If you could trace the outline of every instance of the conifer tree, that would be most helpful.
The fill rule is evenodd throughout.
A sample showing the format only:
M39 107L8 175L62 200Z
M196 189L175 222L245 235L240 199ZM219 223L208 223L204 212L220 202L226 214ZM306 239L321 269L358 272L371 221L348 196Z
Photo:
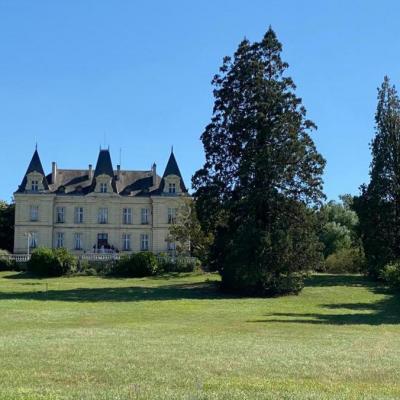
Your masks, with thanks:
M198 214L204 228L213 234L215 239L211 252L212 264L221 272L223 288L260 295L296 292L302 288L302 272L313 267L318 257L318 246L314 228L314 217L310 208L316 205L322 197L322 174L325 161L317 151L309 133L315 127L314 123L306 118L306 111L300 99L295 94L295 86L291 78L284 75L288 65L281 58L282 47L271 27L260 42L250 43L247 39L241 42L233 58L225 57L220 72L213 79L215 102L213 116L201 137L204 146L206 161L203 167L193 177Z
M359 216L362 239L370 273L377 277L385 264L391 261L400 259L400 101L396 89L390 82L389 78L385 77L381 86L378 90L378 101L375 119L375 136L371 144L372 160L370 170L370 184L361 186L361 195L355 199L354 207Z

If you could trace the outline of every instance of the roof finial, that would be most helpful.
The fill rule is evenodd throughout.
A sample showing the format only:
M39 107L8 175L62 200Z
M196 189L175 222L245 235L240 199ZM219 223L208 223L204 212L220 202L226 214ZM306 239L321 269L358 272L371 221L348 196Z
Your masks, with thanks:
M173 144L171 147L171 153L173 153Z

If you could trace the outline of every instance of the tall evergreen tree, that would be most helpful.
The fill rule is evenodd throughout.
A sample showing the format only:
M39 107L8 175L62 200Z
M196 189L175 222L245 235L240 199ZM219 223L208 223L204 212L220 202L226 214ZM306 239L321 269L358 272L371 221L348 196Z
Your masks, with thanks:
M250 43L247 39L241 42L233 58L225 57L220 72L213 79L215 103L212 120L202 135L206 159L204 166L193 176L193 185L196 191L198 214L204 228L214 234L215 240L212 249L211 259L222 275L222 284L226 289L264 295L299 291L302 286L302 271L312 267L318 256L313 214L310 207L318 203L322 196L322 174L325 161L317 151L309 133L316 126L306 116L306 110L294 92L295 86L291 78L284 75L288 65L280 59L282 47L271 27L260 42Z
M385 77L381 86L378 90L378 101L375 119L375 136L371 144L372 160L370 170L370 184L361 186L361 195L355 199L354 207L359 216L361 233L370 274L378 276L381 269L385 264L396 259L400 259L400 101L396 89L390 82L389 78Z

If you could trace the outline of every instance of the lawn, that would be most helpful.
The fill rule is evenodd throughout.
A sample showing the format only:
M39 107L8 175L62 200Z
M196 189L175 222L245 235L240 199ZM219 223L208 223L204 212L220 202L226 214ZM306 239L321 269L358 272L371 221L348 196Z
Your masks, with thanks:
M14 272L1 272L0 280L0 399L243 399L400 399L400 297L357 276L317 275L311 278L301 295L270 299L237 298L220 294L216 288L217 275L208 274L184 274L145 279L108 279L97 277L56 278L43 280L33 279Z

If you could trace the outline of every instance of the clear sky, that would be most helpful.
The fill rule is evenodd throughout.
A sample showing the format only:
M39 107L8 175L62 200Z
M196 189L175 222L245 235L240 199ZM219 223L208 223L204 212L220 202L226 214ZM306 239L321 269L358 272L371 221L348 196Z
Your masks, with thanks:
M193 173L203 164L203 149L199 137L211 117L213 100L210 82L221 63L223 56L232 54L242 39L259 40L271 24L284 46L283 57L290 65L289 72L297 85L297 92L319 129L313 136L319 150L327 160L325 176L325 191L329 199L344 193L357 193L359 185L367 180L370 160L369 144L374 132L374 115L376 104L376 90L387 73L395 84L400 82L400 1L390 1L329 1L213 0L191 1L75 0L64 1L0 0L0 167L1 173L0 198L9 200L19 184L31 158L36 140L46 172L50 172L52 160L57 161L60 168L86 168L89 163L95 164L100 144L110 146L114 165L118 163L122 147L122 169L149 169L153 161L157 162L159 174L163 172L172 144L187 185Z

